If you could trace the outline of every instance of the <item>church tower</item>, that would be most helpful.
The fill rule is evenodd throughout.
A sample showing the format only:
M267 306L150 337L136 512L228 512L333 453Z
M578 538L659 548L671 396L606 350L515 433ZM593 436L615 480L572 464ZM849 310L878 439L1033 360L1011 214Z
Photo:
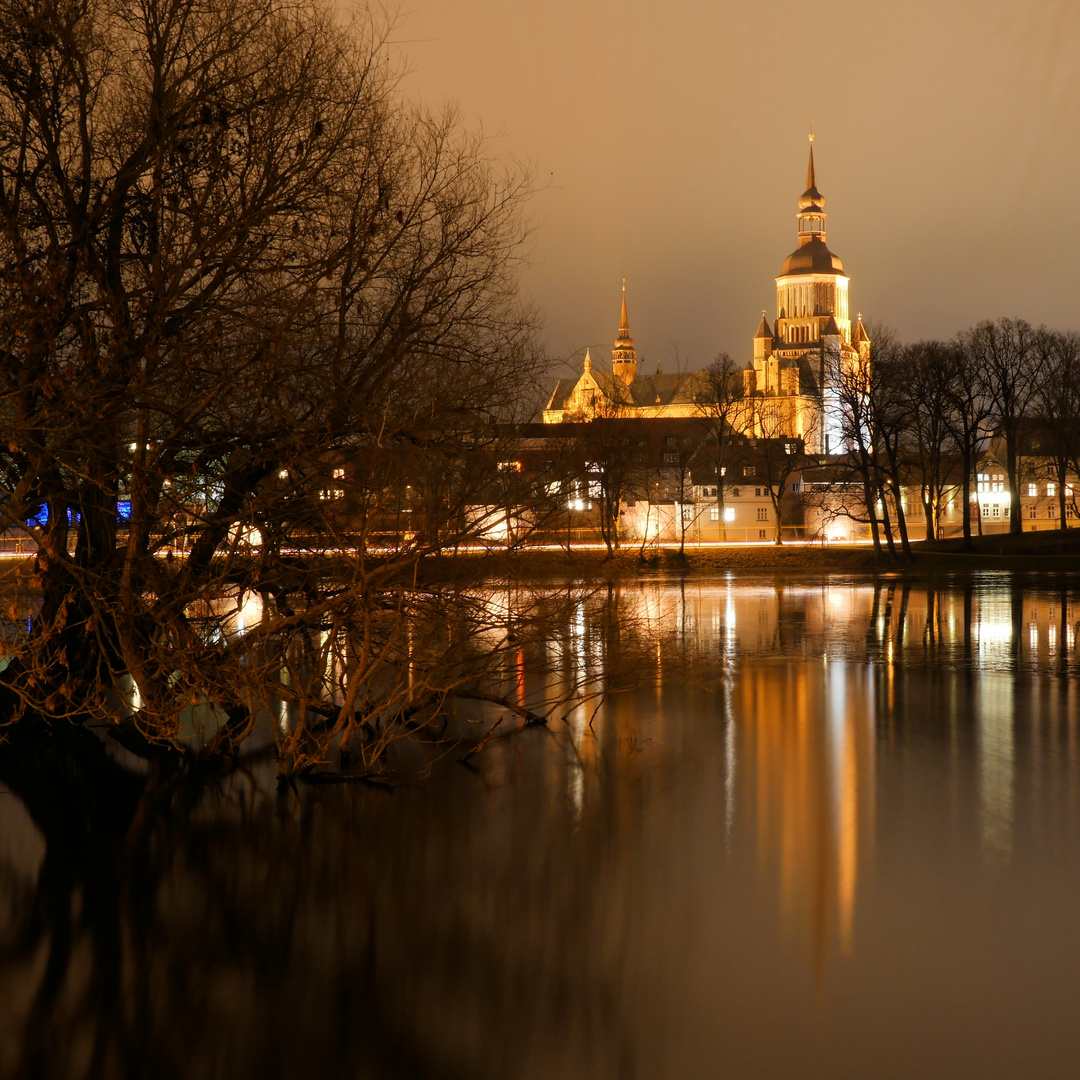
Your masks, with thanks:
M840 259L829 250L826 244L826 223L825 198L817 189L813 150L813 134L811 137L806 190L798 201L798 247L783 263L780 276L776 279L777 293L776 336L781 347L816 344L831 330L830 319L834 319L843 341L850 343L851 339L848 293L849 280Z
M625 282L624 278L622 289L622 305L619 332L612 353L612 373L627 385L633 382L637 373L637 358L633 340L630 335L628 321Z

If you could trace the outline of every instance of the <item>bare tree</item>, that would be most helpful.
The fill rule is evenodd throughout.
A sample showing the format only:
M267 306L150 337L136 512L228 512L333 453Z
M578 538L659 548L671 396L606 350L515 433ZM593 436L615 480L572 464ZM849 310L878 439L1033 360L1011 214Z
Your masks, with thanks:
M801 499L793 498L797 494L792 488L794 478L806 465L803 440L790 435L791 425L786 403L777 398L753 398L756 411L755 428L759 436L754 445L752 459L755 463L755 480L760 480L769 494L774 513L775 525L774 539L777 546L782 544L785 521L790 522L794 508L801 505ZM804 434L813 437L809 431Z
M751 412L750 403L745 394L743 371L727 353L719 353L707 370L701 373L695 391L695 411L706 423L709 438L700 446L699 457L703 460L708 455L713 472L716 490L716 502L721 539L726 540L725 492L727 475L741 459L743 436L750 422Z
M322 0L142 0L126 5L66 0L0 0L6 47L0 52L1 404L5 436L0 470L7 520L38 546L33 585L41 594L29 637L17 643L2 680L15 713L123 723L132 745L178 746L195 713L204 717L211 749L229 752L250 732L260 711L292 717L277 728L284 770L324 758L328 746L438 713L449 696L477 688L476 645L460 636L484 613L467 598L417 579L422 559L476 533L464 510L489 481L498 430L532 357L532 317L516 298L514 280L527 178L493 169L482 142L462 136L454 118L407 111L397 100L381 20L363 14L345 30ZM373 768L384 738L365 743Z
M1040 353L1040 379L1033 406L1036 413L1035 422L1045 429L1047 444L1043 449L1049 458L1056 485L1060 523L1066 526L1067 474L1080 475L1080 334L1052 331L1043 328L1038 331L1036 346Z
M947 491L956 491L956 475L957 447L948 423L948 414L956 368L953 352L956 345L938 341L922 341L906 348L907 379L912 408L910 417L913 448L916 458L928 540L936 539L940 534L942 509Z
M1022 533L1020 493L1020 444L1023 427L1035 400L1041 380L1043 354L1037 345L1037 332L1023 320L1001 319L995 322L986 321L961 335L961 344L982 381L983 392L991 404L994 423L1005 444L1005 463L1010 493L1010 533Z

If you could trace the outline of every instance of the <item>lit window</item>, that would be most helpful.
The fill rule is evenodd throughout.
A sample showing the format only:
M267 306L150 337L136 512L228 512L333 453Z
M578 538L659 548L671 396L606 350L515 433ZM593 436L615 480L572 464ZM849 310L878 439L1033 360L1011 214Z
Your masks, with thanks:
M280 469L278 473L278 479L286 479L289 477L289 473L288 469Z
M725 521L730 522L735 521L735 509L732 507L726 507L724 515Z
M1056 496L1057 491L1057 487L1055 483L1049 482L1046 486L1046 494L1048 497L1052 497Z
M756 468L753 466L744 466L743 471L744 477L750 477L754 476L756 472Z
M345 475L345 469L340 467L333 470L333 479L343 479Z
M1037 484L1028 484L1027 489L1027 493L1029 497L1036 497L1038 494L1038 489Z
M718 507L712 507L710 510L710 520L714 522L719 520L720 516L719 509Z

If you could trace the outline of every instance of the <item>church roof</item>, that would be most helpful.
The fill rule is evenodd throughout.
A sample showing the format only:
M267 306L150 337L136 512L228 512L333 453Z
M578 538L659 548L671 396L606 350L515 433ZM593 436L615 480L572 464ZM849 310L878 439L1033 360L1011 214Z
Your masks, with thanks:
M564 409L569 398L578 383L579 378L564 378L558 380L550 398L545 408L549 410L555 410Z
M790 254L784 261L780 276L787 276L803 274L845 274L844 268L840 258L831 252L819 237L814 237Z
M755 339L764 339L771 340L773 337L773 332L770 328L765 314L763 311L761 321L755 334Z

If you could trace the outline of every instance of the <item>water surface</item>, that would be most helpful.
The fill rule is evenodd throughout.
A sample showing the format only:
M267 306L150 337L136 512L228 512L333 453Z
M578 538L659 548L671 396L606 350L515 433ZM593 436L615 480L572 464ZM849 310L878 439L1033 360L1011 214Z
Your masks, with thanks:
M643 581L570 605L559 630L542 650L524 649L506 684L528 704L558 684L572 696L545 729L514 730L509 716L481 754L392 793L360 787L271 797L269 763L213 785L153 787L114 762L74 770L42 755L40 796L0 792L0 1063L2 1075L430 1077L1062 1077L1075 1075L1080 1055L1080 760L1077 638L1080 580L987 574L920 580L795 576ZM106 794L93 781L103 768L113 779Z

